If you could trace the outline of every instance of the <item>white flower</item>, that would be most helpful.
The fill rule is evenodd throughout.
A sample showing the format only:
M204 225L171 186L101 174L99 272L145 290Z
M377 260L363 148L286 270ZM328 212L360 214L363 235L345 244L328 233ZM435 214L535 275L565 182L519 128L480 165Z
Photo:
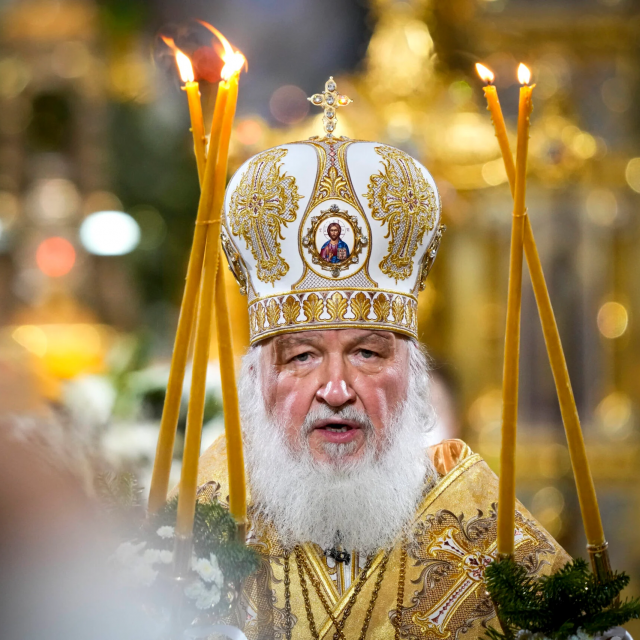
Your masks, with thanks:
M207 589L206 585L201 580L197 580L185 588L185 595L190 599L195 601L196 609L205 610L214 607L220 600L221 595L220 590L216 585L212 585L210 589Z
M161 561L161 551L157 549L146 549L143 555L143 561L148 564L152 565Z
M160 527L156 532L159 537L166 539L173 538L175 534L174 527L167 525Z
M158 574L158 571L154 570L151 565L141 561L133 570L133 577L136 583L142 586L151 586Z
M160 561L164 564L170 564L173 560L173 552L168 550L162 550L160 553Z
M194 600L200 597L206 591L206 587L204 583L200 580L196 580L185 587L185 595L189 598Z
M144 541L137 544L130 542L121 543L115 553L115 558L121 565L130 565L139 562L139 552L145 547L146 543Z
M223 576L218 564L217 558L214 554L210 554L210 559L198 558L192 560L192 568L205 582L214 583L219 588L221 588L223 584Z
M196 608L201 610L205 610L214 607L220 600L220 591L217 586L213 585L210 589L205 591L196 601Z

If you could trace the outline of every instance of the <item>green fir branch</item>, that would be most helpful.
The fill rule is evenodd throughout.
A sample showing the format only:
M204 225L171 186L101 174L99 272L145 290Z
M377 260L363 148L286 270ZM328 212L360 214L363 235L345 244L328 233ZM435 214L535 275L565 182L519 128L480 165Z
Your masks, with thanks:
M489 628L487 635L490 640L505 640L521 629L540 634L553 640L566 640L580 629L591 635L599 634L614 626L620 626L632 619L640 617L640 599L620 601L619 595L629 582L629 577L623 573L613 573L606 581L600 581L592 574L584 560L577 559L567 564L555 574L538 578L530 576L524 567L508 558L494 561L486 570L485 577L488 591L493 601L500 621L506 628L501 631Z
M196 556L208 558L211 553L215 555L226 581L238 585L259 567L259 556L254 550L237 540L237 526L229 511L216 501L198 502L195 511L193 533L194 552ZM146 539L154 539L153 546L156 548L173 549L174 540L172 538L162 539L157 536L151 538L160 527L168 525L176 527L178 497L167 502L161 511L151 517L147 525Z

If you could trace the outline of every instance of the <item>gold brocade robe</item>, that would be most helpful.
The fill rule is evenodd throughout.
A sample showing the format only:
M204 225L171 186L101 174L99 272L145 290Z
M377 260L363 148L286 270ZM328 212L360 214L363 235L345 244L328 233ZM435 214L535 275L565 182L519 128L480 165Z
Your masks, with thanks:
M430 448L429 452L440 475L439 482L424 495L414 521L414 543L406 547L405 575L402 581L402 540L391 551L371 614L366 638L374 640L427 638L431 640L474 640L486 633L486 625L495 623L495 614L483 582L484 569L496 555L496 505L499 480L478 454L473 454L467 445L458 440L448 440ZM261 538L250 525L248 541L262 556L261 568L245 583L238 619L231 622L243 629L249 640L286 639L287 618L285 600L285 558L275 533L264 527ZM332 640L336 630L325 608L329 606L335 618L340 621L367 560L353 553L349 564L337 563L324 555L319 547L308 543L303 548L304 557L314 580L304 573L313 617L320 639ZM569 560L568 555L519 503L516 514L516 558L532 575L553 573ZM199 475L199 498L227 501L228 491L224 437L210 447L201 459ZM343 633L347 640L359 640L385 554L379 551L370 567L344 626ZM313 639L294 553L289 558L292 640ZM319 597L318 590L323 594L325 605Z

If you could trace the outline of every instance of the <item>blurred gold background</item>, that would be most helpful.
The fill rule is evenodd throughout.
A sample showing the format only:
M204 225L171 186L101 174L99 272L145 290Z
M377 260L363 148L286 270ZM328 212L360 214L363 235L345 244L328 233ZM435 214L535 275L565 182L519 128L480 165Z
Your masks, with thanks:
M355 103L340 112L340 134L391 143L418 157L434 173L443 201L447 233L420 306L420 335L434 357L435 400L442 416L435 437L463 437L497 469L511 198L474 63L481 60L493 69L510 131L514 134L517 102L516 66L521 60L532 67L535 81L528 203L581 414L614 568L624 569L633 576L630 593L640 594L640 451L638 433L640 310L640 235L636 215L640 190L640 16L636 0L361 0L241 0L212 3L163 0L22 0L0 4L0 413L5 433L58 455L91 492L94 475L105 468L133 470L148 485L198 195L186 104L171 60L159 44L158 33L169 33L196 47L198 36L191 17L214 23L249 59L249 71L241 79L239 108L231 147L231 171L259 150L321 132L320 115L311 112L306 96L321 89L329 74ZM531 289L525 272L523 315L517 494L571 554L585 556L584 539L556 397ZM217 366L212 360L203 448L222 430ZM229 275L237 354L247 346L246 304ZM206 114L211 112L211 85L201 83Z

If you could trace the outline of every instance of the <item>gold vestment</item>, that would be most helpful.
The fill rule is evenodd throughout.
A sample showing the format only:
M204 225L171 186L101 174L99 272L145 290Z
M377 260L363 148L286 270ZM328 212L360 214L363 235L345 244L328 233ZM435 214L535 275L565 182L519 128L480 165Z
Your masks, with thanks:
M484 569L496 555L496 504L498 492L498 479L481 457L459 440L448 440L430 448L429 452L440 475L438 483L424 495L414 521L414 543L406 547L405 580L400 581L403 550L402 540L391 551L371 616L366 637L372 640L387 640L393 638L443 640L474 640L486 633L486 625L495 623L495 614L483 582ZM238 618L232 622L243 629L249 640L286 639L287 619L285 601L285 555L273 531L262 526L260 538L250 525L248 541L262 556L261 568L245 583ZM315 588L319 587L336 620L341 618L367 559L353 553L349 565L326 558L319 547L309 544L303 546L304 557L316 583L307 574L306 581L313 616L320 639L331 640L336 630ZM569 560L568 555L518 502L516 516L515 558L533 575L553 573ZM220 438L202 456L199 473L199 498L227 501L228 490L224 438ZM384 556L382 551L374 558L342 631L347 640L357 640L360 636ZM292 640L308 640L312 638L295 556L292 552L289 559Z

